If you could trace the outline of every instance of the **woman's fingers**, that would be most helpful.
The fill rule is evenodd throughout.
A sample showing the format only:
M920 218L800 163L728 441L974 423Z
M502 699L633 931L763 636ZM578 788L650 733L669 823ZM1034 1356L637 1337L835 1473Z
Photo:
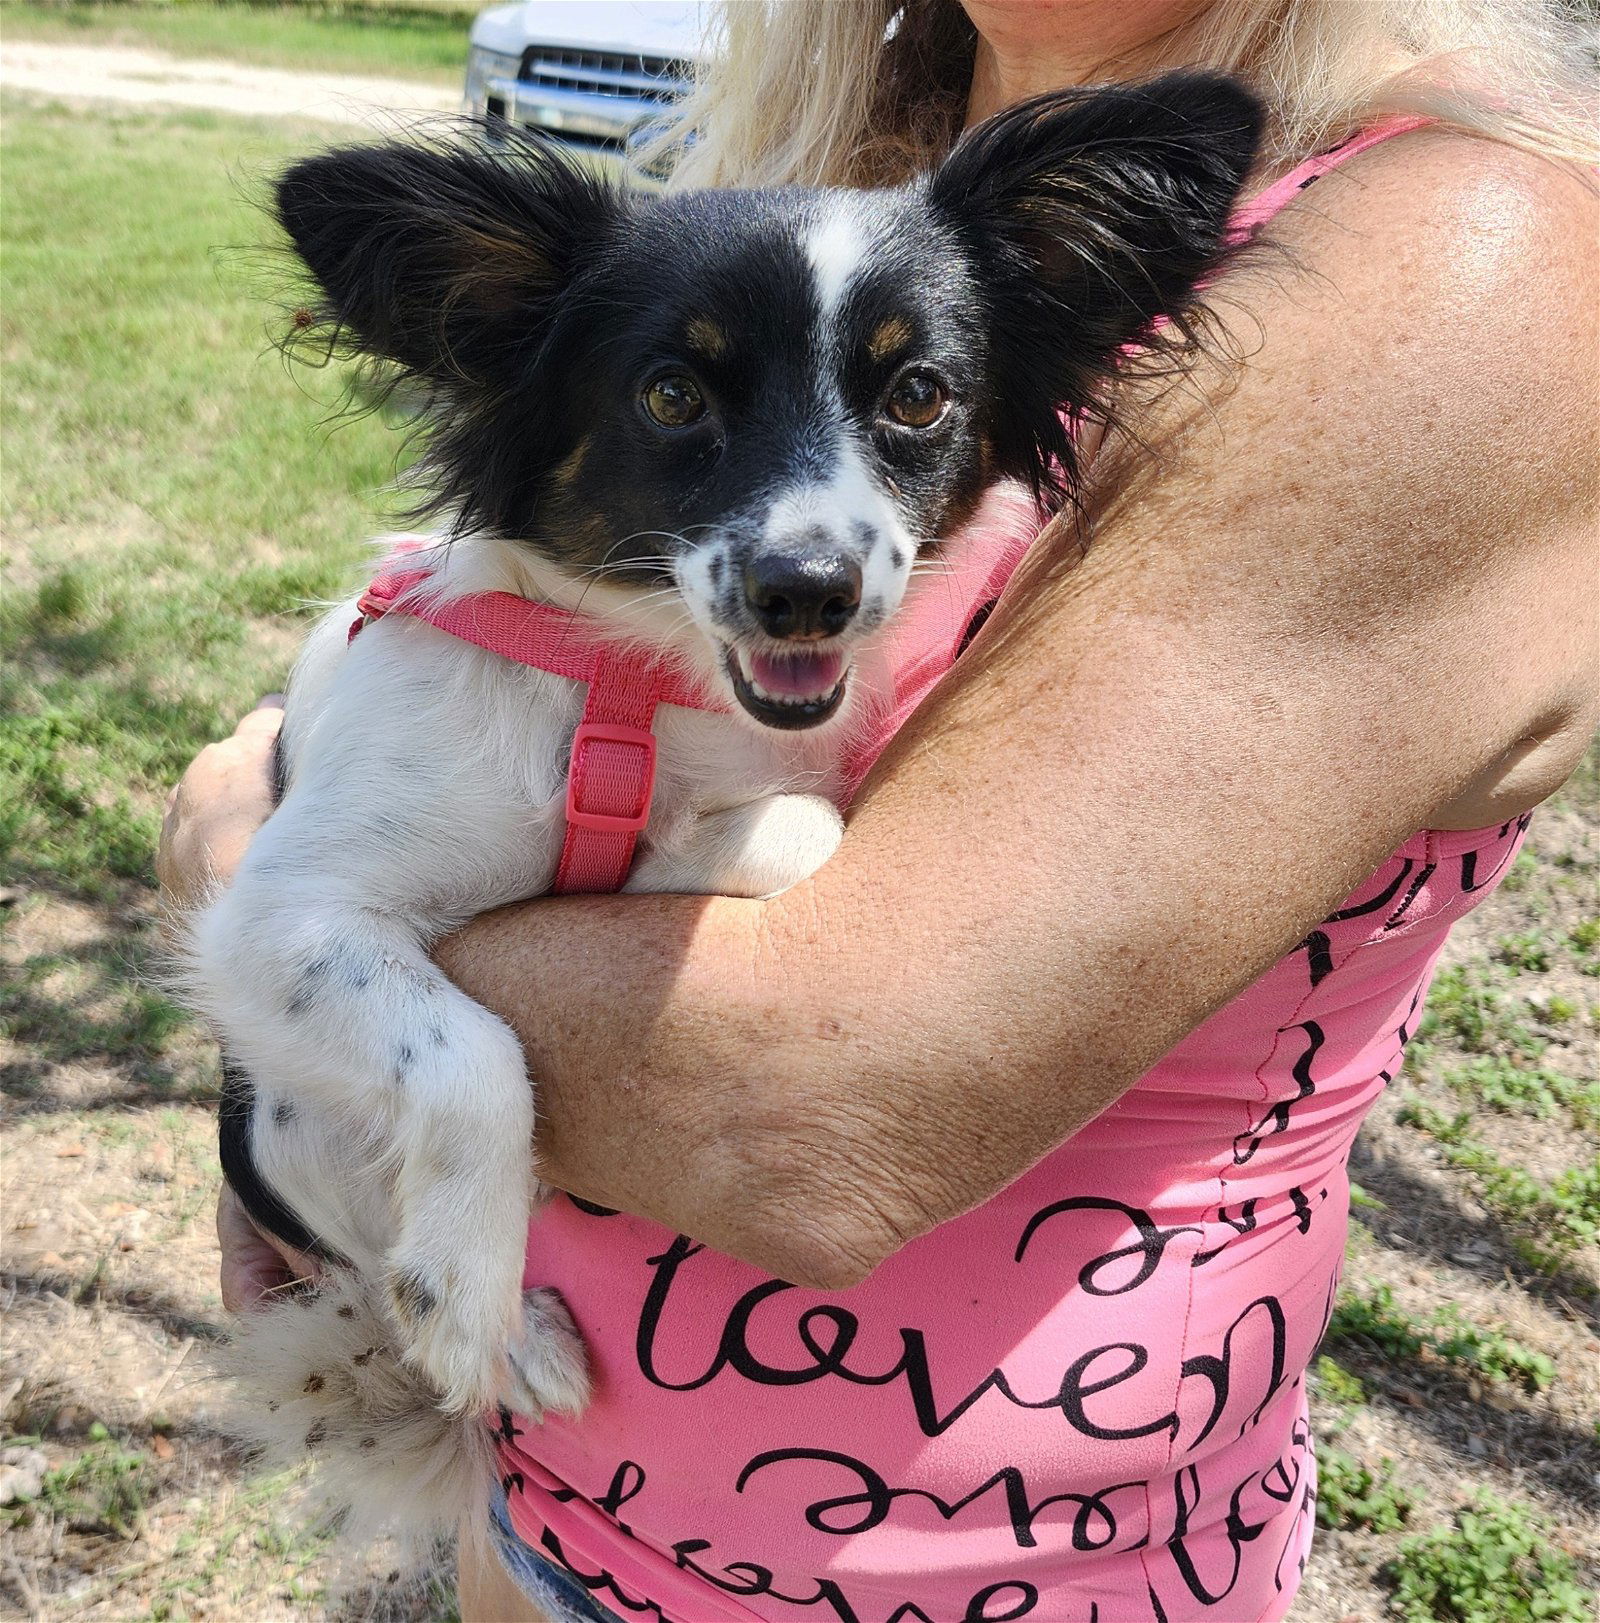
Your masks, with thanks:
M232 1188L224 1183L219 1196L216 1223L221 1253L221 1290L224 1306L231 1312L245 1312L256 1307L272 1293L304 1280L317 1277L316 1262L268 1238L254 1225Z
M250 840L272 811L272 759L274 742L282 722L282 699L275 695L265 699L242 719L231 736L203 748L168 798L156 861L157 875L170 903L181 908L195 904L216 883L229 881Z

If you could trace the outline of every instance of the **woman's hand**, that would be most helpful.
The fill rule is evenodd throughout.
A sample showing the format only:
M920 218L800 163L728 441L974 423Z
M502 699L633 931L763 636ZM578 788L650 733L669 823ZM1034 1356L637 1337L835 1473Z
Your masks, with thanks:
M180 909L197 904L216 883L229 881L251 839L273 810L271 757L283 717L281 696L271 694L241 720L232 736L203 748L168 798L155 868L168 903Z
M156 861L157 874L168 904L180 909L196 905L216 883L229 881L251 839L273 810L272 755L283 717L282 696L270 695L244 716L230 737L204 747L168 797ZM215 1219L221 1254L220 1277L223 1305L231 1312L249 1311L274 1292L316 1275L316 1263L258 1230L230 1186L222 1185Z
M251 1219L233 1189L224 1182L219 1195L216 1224L221 1253L220 1275L223 1304L231 1312L250 1311L276 1291L316 1277L319 1271L316 1260L295 1251L262 1232Z

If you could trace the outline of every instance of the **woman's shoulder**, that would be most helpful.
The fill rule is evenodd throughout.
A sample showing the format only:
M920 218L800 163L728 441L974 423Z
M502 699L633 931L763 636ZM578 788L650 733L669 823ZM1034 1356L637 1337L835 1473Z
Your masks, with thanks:
M1383 255L1385 278L1399 294L1412 287L1437 296L1442 316L1459 309L1486 323L1490 332L1509 331L1537 346L1542 330L1559 337L1557 324L1539 319L1550 311L1537 301L1558 297L1567 309L1593 311L1596 290L1595 241L1600 225L1600 188L1590 170L1462 130L1431 125L1404 131L1359 152L1281 212L1272 233L1315 272L1323 261L1365 252Z
M1596 440L1593 401L1600 292L1594 247L1600 227L1600 192L1586 171L1484 138L1432 125L1374 145L1320 180L1279 216L1273 231L1292 263L1273 315L1319 334L1348 389L1330 377L1319 411L1304 426L1308 441L1337 439L1345 461L1345 492L1352 505L1392 504L1387 574L1412 576L1406 620L1414 632L1421 592L1439 603L1470 592L1474 611L1441 615L1429 640L1442 658L1498 643L1507 708L1524 716L1503 753L1487 760L1431 822L1470 830L1518 813L1554 792L1576 766L1600 717L1600 699L1584 649L1593 647ZM1392 614L1377 617L1391 637L1400 625Z

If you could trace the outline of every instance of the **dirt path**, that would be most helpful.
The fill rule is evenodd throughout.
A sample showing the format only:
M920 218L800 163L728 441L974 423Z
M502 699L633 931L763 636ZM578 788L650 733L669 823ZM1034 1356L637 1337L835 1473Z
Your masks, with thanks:
M211 109L244 115L294 117L339 123L372 124L454 111L461 105L459 91L407 80L280 70L216 60L182 59L154 49L9 41L0 48L0 86L71 102L112 102Z

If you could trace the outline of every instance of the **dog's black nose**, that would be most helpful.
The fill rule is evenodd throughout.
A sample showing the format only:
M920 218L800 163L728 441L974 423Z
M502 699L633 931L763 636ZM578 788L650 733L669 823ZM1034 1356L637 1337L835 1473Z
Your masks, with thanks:
M838 634L847 626L859 608L862 583L861 565L853 558L833 552L767 553L753 557L744 569L745 596L763 629L775 639L813 640Z

